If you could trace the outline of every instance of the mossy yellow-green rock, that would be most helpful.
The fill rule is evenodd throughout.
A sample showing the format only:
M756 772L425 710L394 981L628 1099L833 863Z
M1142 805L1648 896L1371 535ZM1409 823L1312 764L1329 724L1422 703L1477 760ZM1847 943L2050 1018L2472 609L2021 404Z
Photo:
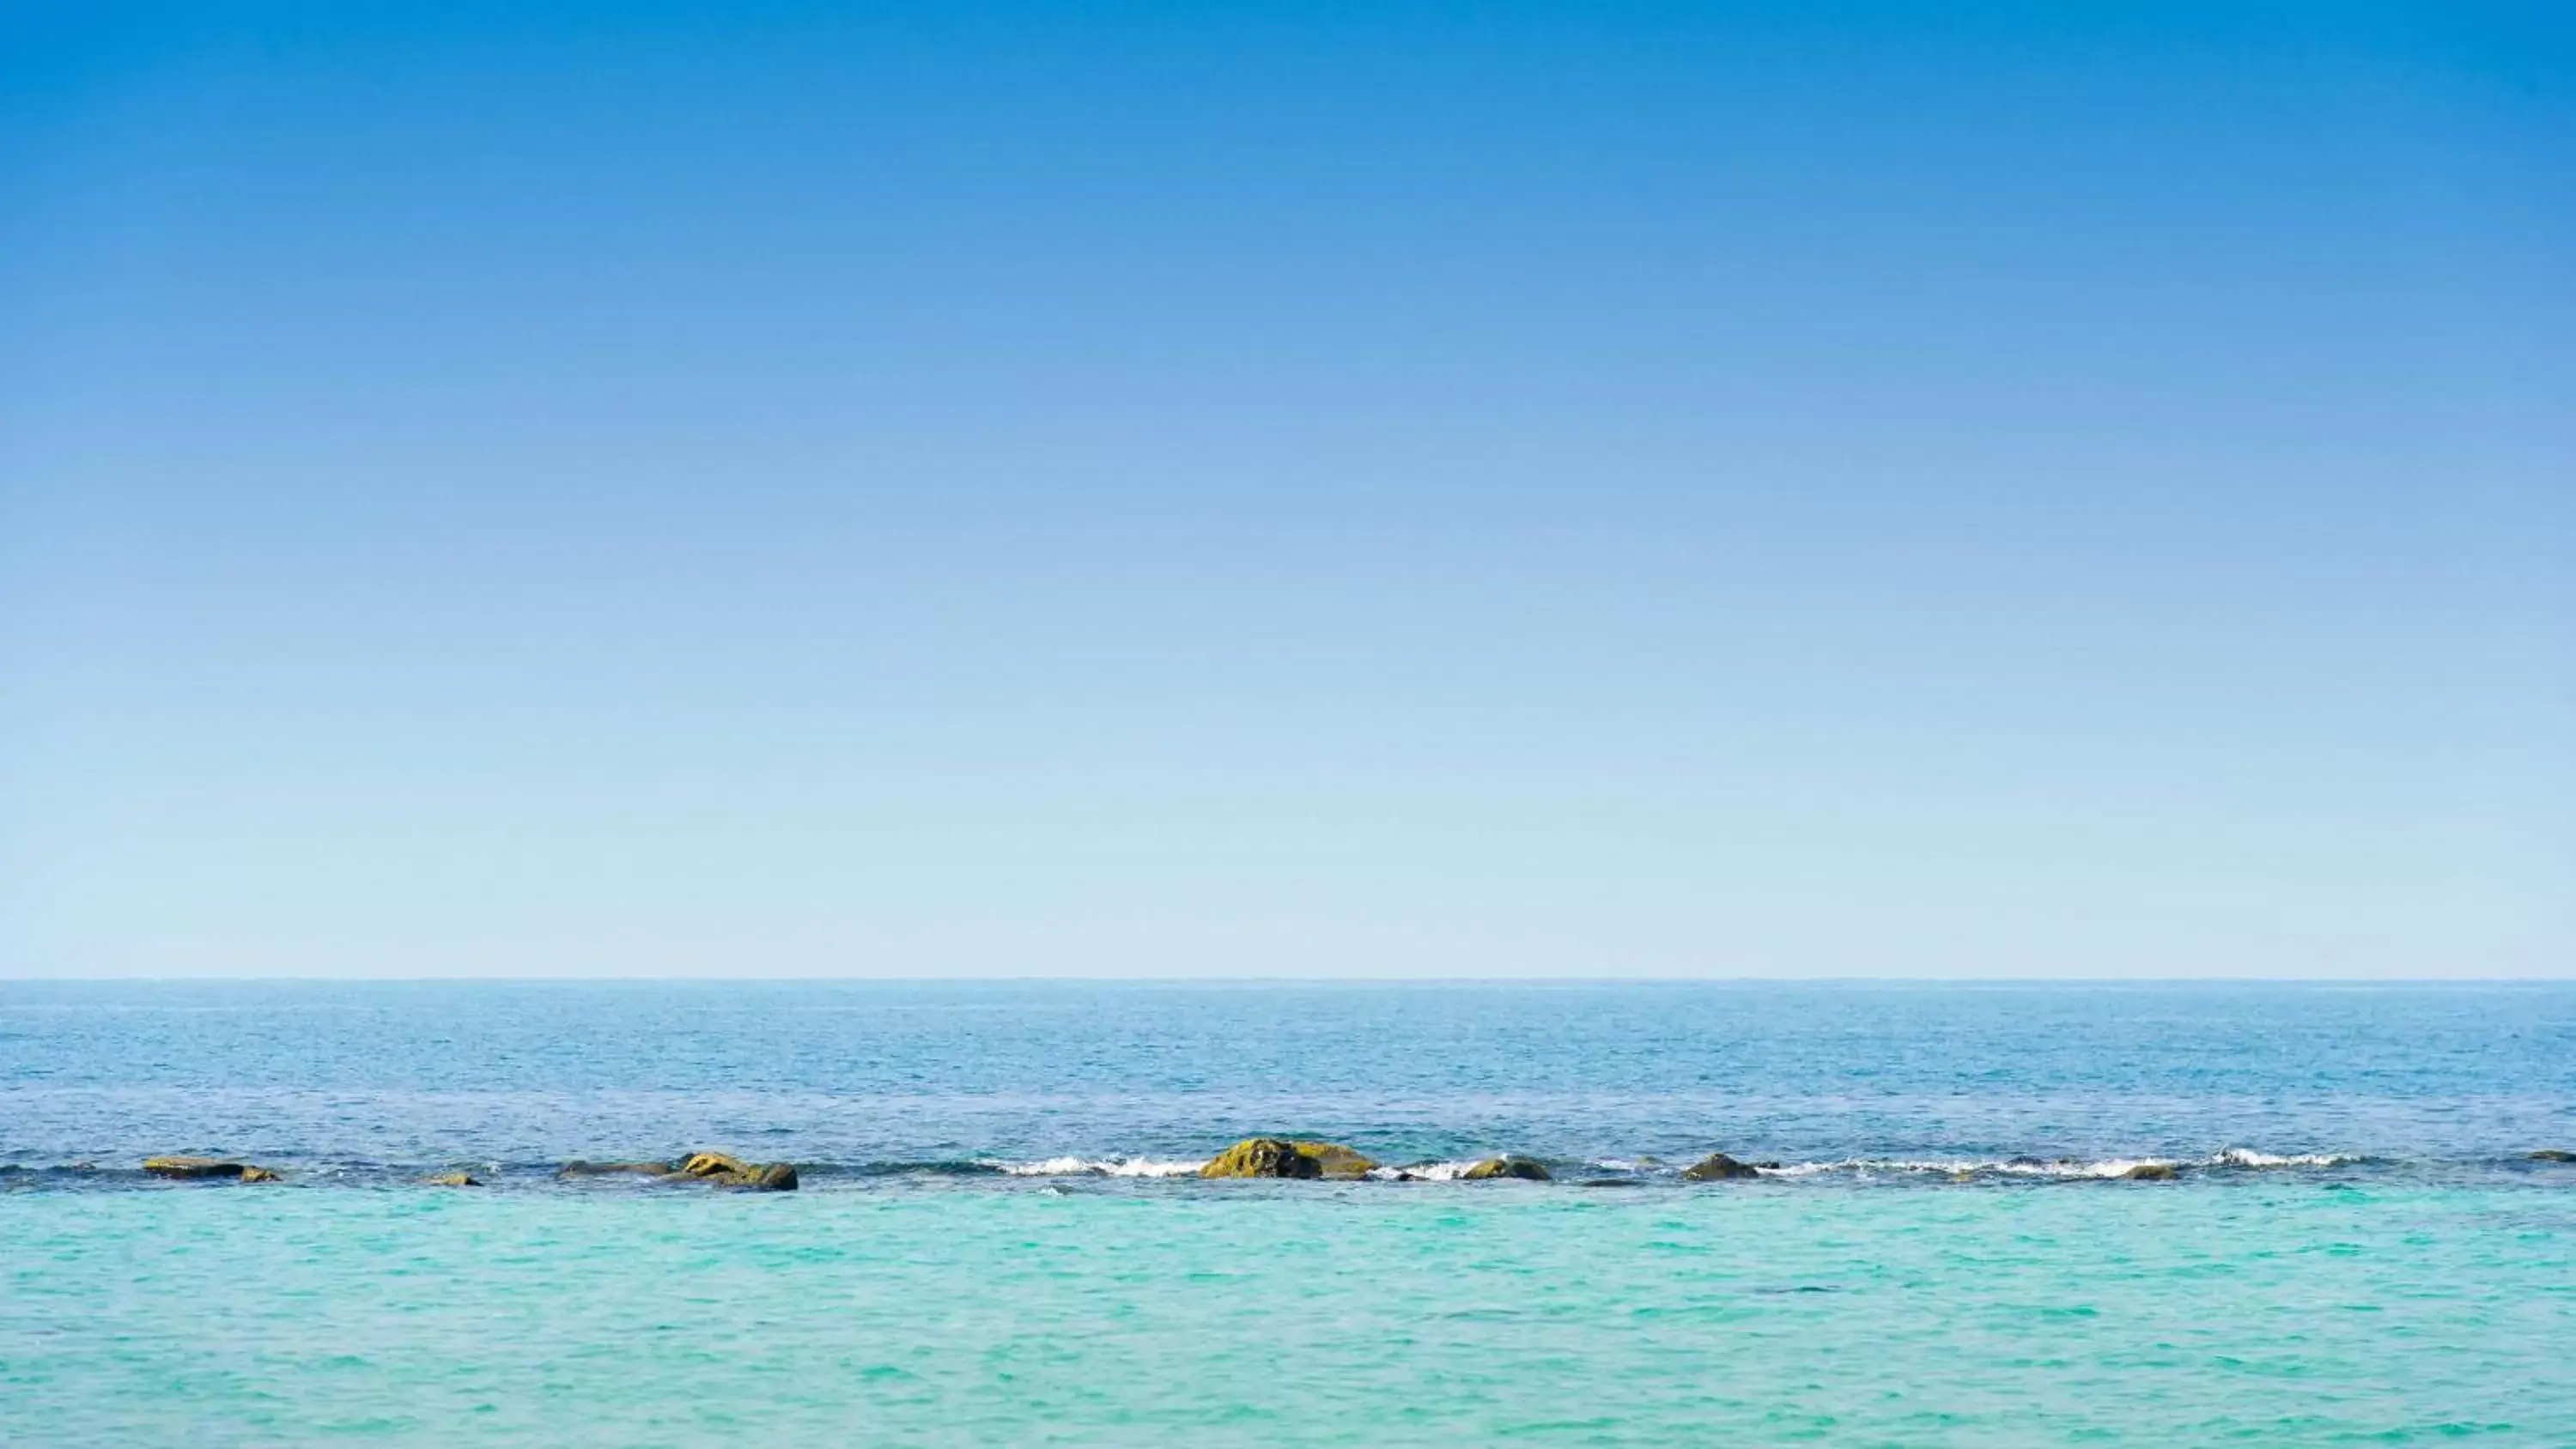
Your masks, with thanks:
M2140 1163L2121 1174L2125 1179L2140 1181L2174 1181L2178 1175L2174 1166L2167 1163Z
M145 1159L143 1170L155 1176L185 1180L226 1179L255 1182L280 1180L274 1171L232 1160L192 1156L161 1156Z
M1343 1145L1317 1141L1297 1141L1292 1144L1300 1156L1311 1159L1317 1164L1320 1176L1330 1179L1345 1179L1362 1177L1377 1166L1376 1162L1355 1150Z
M1467 1180L1514 1179L1536 1181L1552 1180L1552 1174L1546 1166L1534 1159L1516 1155L1506 1155L1479 1162L1462 1175Z
M727 1154L700 1151L685 1158L670 1177L706 1182L718 1187L757 1191L794 1191L799 1185L796 1169L790 1164L749 1164Z
M483 1185L479 1180L464 1172L456 1171L436 1175L427 1179L428 1185L455 1187L466 1187Z
M2527 1160L2538 1162L2565 1164L2576 1164L2576 1152L2564 1149L2542 1149L2529 1153Z
M1239 1142L1202 1167L1199 1175L1204 1178L1266 1178L1311 1179L1323 1176L1319 1158L1301 1151L1297 1143L1283 1138L1258 1137Z
M1745 1180L1756 1179L1761 1175L1755 1167L1719 1152L1710 1155L1686 1170L1683 1175L1687 1181Z
M1374 1169L1377 1164L1362 1153L1341 1144L1259 1136L1239 1142L1202 1167L1199 1175L1205 1178L1355 1179Z

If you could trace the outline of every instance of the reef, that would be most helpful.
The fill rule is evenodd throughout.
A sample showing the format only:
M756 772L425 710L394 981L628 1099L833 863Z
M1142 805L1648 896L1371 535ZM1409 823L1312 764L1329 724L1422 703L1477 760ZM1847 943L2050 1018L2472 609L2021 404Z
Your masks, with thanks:
M723 1153L697 1152L674 1162L620 1162L596 1163L577 1161L565 1164L557 1173L564 1178L612 1175L639 1175L666 1181L697 1181L720 1187L754 1191L794 1191L800 1186L796 1167L786 1163L750 1164Z
M794 1191L800 1186L796 1170L791 1164L747 1164L726 1154L703 1152L692 1155L683 1161L674 1176L709 1182L717 1186L756 1191Z
M269 1182L281 1180L279 1173L270 1169L234 1160L184 1155L147 1157L142 1169L151 1175L180 1180L231 1180L243 1182Z
M1236 1143L1200 1169L1199 1175L1204 1178L1352 1179L1363 1176L1377 1165L1374 1161L1353 1149L1338 1144L1271 1137L1255 1137Z

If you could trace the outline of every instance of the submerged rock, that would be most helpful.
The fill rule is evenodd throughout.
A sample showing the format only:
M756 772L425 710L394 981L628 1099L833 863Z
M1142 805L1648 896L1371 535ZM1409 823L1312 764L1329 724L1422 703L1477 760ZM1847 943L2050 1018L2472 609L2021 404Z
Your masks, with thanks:
M1686 1170L1683 1175L1689 1181L1709 1181L1757 1179L1761 1174L1754 1165L1742 1162L1722 1152L1715 1152Z
M1552 1180L1552 1174L1544 1164L1534 1159L1517 1155L1505 1155L1479 1162L1464 1173L1462 1178L1470 1180L1514 1179L1536 1181Z
M279 1175L272 1170L232 1160L193 1156L176 1155L147 1158L142 1169L149 1174L166 1178L185 1180L227 1179L248 1182L279 1181Z
M2158 1163L2140 1163L2120 1175L2125 1179L2139 1181L2171 1181L2178 1177L2177 1169L2172 1164Z
M707 1182L718 1187L757 1191L794 1191L800 1186L796 1170L790 1163L748 1164L726 1154L701 1151L686 1158L672 1176Z
M1299 1144L1284 1138L1256 1137L1237 1143L1201 1168L1199 1175L1204 1178L1266 1178L1311 1179L1324 1176L1319 1157L1301 1151Z
M692 1153L675 1162L627 1162L593 1163L580 1160L565 1164L557 1174L561 1178L619 1175L645 1176L668 1182L701 1182L720 1187L765 1191L792 1191L799 1185L796 1170L791 1164L749 1164L727 1154L711 1152Z
M2576 1152L2564 1149L2540 1149L2528 1154L2527 1160L2536 1162L2557 1163L2576 1163Z
M467 1187L484 1185L470 1174L460 1171L455 1171L432 1176L426 1180L428 1185L455 1187Z

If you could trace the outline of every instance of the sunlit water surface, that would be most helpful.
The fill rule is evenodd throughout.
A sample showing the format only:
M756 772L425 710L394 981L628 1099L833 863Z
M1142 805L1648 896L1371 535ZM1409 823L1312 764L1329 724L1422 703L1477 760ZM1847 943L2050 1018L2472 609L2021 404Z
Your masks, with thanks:
M756 1434L848 1443L1818 1443L1887 1445L2576 1443L2576 1167L2529 1160L2533 1148L2576 1145L2576 987L2529 987L71 985L0 985L0 1438L36 1444L707 1444ZM1263 1130L1336 1138L1398 1168L1522 1151L1548 1161L1556 1182L1209 1183L1185 1174L1232 1139ZM560 1182L562 1160L668 1156L701 1146L800 1165L801 1191L756 1196L624 1179ZM134 1170L147 1153L234 1154L284 1171L277 1185L164 1184ZM1778 1166L1759 1182L1688 1184L1677 1169L1713 1148ZM2147 1160L2177 1165L2170 1183L2114 1175ZM422 1177L455 1167L489 1186L441 1190Z

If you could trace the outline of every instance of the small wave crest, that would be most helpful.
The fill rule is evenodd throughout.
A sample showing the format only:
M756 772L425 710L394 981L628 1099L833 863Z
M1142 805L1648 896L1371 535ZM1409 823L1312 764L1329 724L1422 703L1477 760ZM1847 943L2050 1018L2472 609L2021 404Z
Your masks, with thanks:
M2276 1152L2233 1146L2205 1155L2147 1154L2100 1157L1855 1155L1844 1158L1752 1163L1763 1178L1896 1182L1973 1181L2073 1181L2202 1174L2221 1180L2335 1169L2357 1164L2390 1164L2395 1160L2341 1152ZM1017 1178L1186 1179L1195 1177L1208 1162L1203 1158L1064 1154L1035 1160L993 1157L799 1162L808 1182L999 1176ZM437 1162L411 1163L281 1159L269 1162L293 1180L319 1184L400 1185L465 1165L485 1181L556 1180L559 1168L552 1161ZM1601 1184L1679 1184L1684 1162L1618 1156L1554 1160L1559 1179ZM19 1189L95 1181L103 1186L150 1180L137 1167L0 1162L0 1187ZM1364 1175L1373 1181L1446 1183L1465 1180L1487 1156L1377 1166Z
M1137 1178L1185 1177L1197 1174L1206 1164L1206 1159L1181 1160L1132 1157L1121 1159L1098 1159L1064 1156L1032 1162L1006 1162L991 1164L1005 1174L1015 1176L1095 1176Z
M1796 1178L1838 1173L1861 1175L1904 1174L1973 1177L1981 1176L2079 1180L2124 1178L2143 1168L2199 1169L2220 1168L2324 1168L2363 1161L2358 1155L2325 1153L2273 1154L2245 1148L2230 1148L2202 1158L2145 1156L2096 1159L2043 1159L2028 1157L2001 1159L1953 1159L1855 1158L1790 1164L1760 1169L1765 1177Z
M1421 1180L1426 1181L1453 1181L1465 1178L1467 1173L1486 1159L1478 1158L1465 1160L1418 1163L1399 1167L1378 1167L1365 1174L1370 1179L1385 1181Z
M2073 1179L2122 1177L2138 1168L2153 1165L2174 1165L2160 1158L2117 1158L2096 1160L1984 1159L1929 1159L1851 1158L1842 1160L1796 1163L1759 1169L1764 1177L1797 1178L1840 1173L1859 1175L1903 1174L1960 1177L1988 1175L1992 1176Z
M2258 1168L2295 1167L2329 1167L2361 1162L2363 1158L2354 1154L2310 1153L2277 1155L2244 1148L2230 1148L2218 1154L2206 1165Z

